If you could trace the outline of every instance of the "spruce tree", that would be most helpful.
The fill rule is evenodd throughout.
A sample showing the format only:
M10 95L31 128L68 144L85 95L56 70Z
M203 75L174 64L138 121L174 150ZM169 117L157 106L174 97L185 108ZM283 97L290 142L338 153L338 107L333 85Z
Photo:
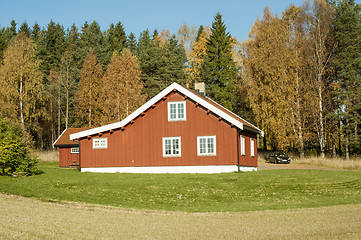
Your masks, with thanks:
M361 27L360 14L361 6L353 0L342 0L338 5L336 9L335 28L335 37L338 44L337 57L335 62L339 87L338 92L338 98L340 101L340 116L343 121L344 126L346 157L348 159L350 154L360 152L361 146L360 136L361 120L361 76Z
M94 49L93 50L104 69L105 69L110 60L111 53L105 50L109 49L106 42L104 34L101 31L99 24L94 20L89 26L87 22L84 23L80 36L79 45L76 54L77 59L79 59L81 65L83 64L84 60L90 49Z
M212 24L210 37L207 39L205 59L201 69L201 78L207 83L207 94L216 101L225 107L232 111L235 109L235 85L237 77L237 72L236 65L232 57L231 49L232 39L230 34L226 31L226 27L222 19L222 15L218 12Z
M120 53L124 47L125 47L127 38L126 35L125 30L121 22L118 22L115 26L112 23L108 31L107 38L109 45L110 50L109 48L110 53L113 53L114 51L118 53Z
M150 98L154 96L169 85L174 82L185 85L185 76L183 71L186 59L185 52L182 46L177 43L174 36L167 40L164 44L160 44L160 41L156 38L155 40L151 40L148 29L141 34L139 40L138 47L136 54L139 60L142 72L141 79L144 83L143 92ZM154 37L159 36L155 31Z
M129 48L132 53L132 54L136 54L135 53L137 47L137 43L135 35L131 32L127 39L126 43L126 47Z
M35 23L32 29L31 35L33 40L36 42L37 42L41 29L39 25L37 24L39 23Z
M23 33L28 37L30 37L31 31L31 30L26 21L25 20L21 26L20 25L19 33Z
M47 28L44 32L44 36L41 36L41 41L38 41L38 48L41 49L41 52L38 51L38 57L42 60L41 65L41 69L45 75L49 75L50 71L54 69L56 70L59 68L61 57L65 50L65 33L63 28L60 24L56 24L51 20L47 27Z

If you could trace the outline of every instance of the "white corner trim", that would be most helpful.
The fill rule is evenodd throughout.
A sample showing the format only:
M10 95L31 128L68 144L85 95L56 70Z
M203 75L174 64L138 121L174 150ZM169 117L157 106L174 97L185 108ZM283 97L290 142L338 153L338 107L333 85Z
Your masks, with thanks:
M120 122L118 122L91 129L76 133L70 135L70 140L78 139L84 137L102 132L105 132L114 129L122 127L129 123L132 120L138 116L160 100L169 93L175 89L191 99L197 102L201 105L229 122L233 124L240 129L243 130L243 124L236 119L230 115L226 113L209 103L199 96L195 94L187 89L176 83L172 83L172 84L159 93Z
M204 166L161 166L139 167L101 167L85 168L81 168L81 172L109 173L201 173L210 174L215 173L234 172L238 171L237 165L206 165ZM244 172L253 171L257 171L257 167L240 166L240 171Z

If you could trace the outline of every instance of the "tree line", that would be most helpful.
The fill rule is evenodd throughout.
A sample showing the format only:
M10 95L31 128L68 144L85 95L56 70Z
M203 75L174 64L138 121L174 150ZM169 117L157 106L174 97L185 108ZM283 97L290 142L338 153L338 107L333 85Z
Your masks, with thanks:
M50 22L45 29L36 24L30 28L25 21L18 29L14 20L9 26L0 28L0 113L3 118L19 124L23 132L24 140L38 148L49 148L64 128L85 126L94 127L122 119L174 81L192 89L195 82L206 82L208 96L247 120L253 122L266 133L259 143L264 150L277 150L294 151L300 154L343 155L347 158L361 153L360 128L361 99L360 66L361 29L360 6L352 0L329 1L315 0L299 6L290 5L280 16L272 14L266 6L263 17L255 22L246 41L240 42L229 33L220 13L215 16L211 26L192 27L184 23L174 35L167 30L149 32L145 29L137 39L133 33L127 35L122 23L113 24L103 32L96 20L89 25L86 21L80 29L74 25L67 29L58 23Z

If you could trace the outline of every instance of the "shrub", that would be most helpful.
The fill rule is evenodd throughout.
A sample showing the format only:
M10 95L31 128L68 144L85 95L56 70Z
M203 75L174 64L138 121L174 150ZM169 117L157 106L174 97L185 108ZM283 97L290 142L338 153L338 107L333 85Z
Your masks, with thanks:
M12 125L7 123L2 119L0 119L0 175L11 175L15 174L28 175L26 176L35 174L39 172L36 166L37 162L37 158L30 156L22 140L22 133L20 128L16 125Z

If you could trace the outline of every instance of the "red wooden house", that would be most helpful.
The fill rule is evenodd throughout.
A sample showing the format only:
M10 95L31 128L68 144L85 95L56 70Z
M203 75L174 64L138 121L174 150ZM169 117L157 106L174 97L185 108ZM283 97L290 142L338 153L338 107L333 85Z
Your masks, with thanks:
M69 129L65 129L55 142L53 144L54 147L58 147L59 149L59 167L79 166L79 142L70 140L69 135L75 133L83 131L88 129L90 128L67 128Z
M100 172L126 172L149 173L210 173L257 170L257 134L264 134L261 130L210 99L177 84L173 83L123 120L115 123L76 133L70 135L70 140L76 140L80 142L80 163L81 171Z

